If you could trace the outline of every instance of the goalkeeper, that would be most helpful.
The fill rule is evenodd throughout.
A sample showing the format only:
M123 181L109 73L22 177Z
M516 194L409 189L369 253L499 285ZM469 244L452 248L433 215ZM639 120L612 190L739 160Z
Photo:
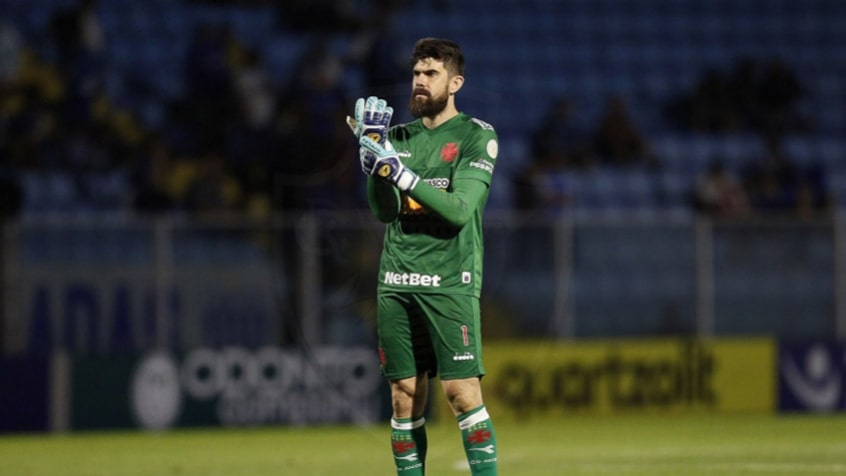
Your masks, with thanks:
M377 289L377 327L382 370L390 384L393 412L391 421L393 454L398 475L424 475L427 441L424 416L431 378L437 376L460 430L472 475L497 475L497 446L494 428L483 402L480 380L484 373L480 327L480 300L483 254L482 218L498 153L497 135L491 125L456 110L455 96L463 84L464 58L459 46L450 40L426 38L417 41L411 58L413 77L409 109L415 121L389 127L393 109L376 97L357 100L354 117L347 120L359 140L361 168L367 176L367 196L372 213L386 225Z

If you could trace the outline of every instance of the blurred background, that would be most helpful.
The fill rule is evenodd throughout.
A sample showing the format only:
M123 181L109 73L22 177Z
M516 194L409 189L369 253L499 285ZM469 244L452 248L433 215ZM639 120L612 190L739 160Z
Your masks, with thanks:
M368 213L355 142L343 121L359 96L386 96L397 111L394 123L409 120L410 52L418 37L447 37L460 43L466 56L466 83L457 99L458 108L496 126L501 150L487 209L483 323L488 342L538 339L565 342L626 338L759 338L827 342L811 354L819 378L846 364L829 342L846 337L846 101L846 3L835 0L325 0L321 1L219 0L0 0L0 209L3 233L0 320L0 381L7 397L27 379L39 396L30 415L6 414L8 429L56 429L180 424L339 421L382 419L385 404L356 401L380 386L368 355L374 348L375 282L383 230ZM175 397L158 387L109 413L96 398L84 408L56 405L65 395L84 395L104 375L112 375L127 396L145 374L177 381L177 390L203 403L237 381L297 382L299 409L314 396L308 376L313 362L341 361L349 368L320 367L320 376L353 374L355 382L327 379L354 404L334 416L299 410L262 420L243 408L219 403L208 419L199 410L177 417L136 403Z

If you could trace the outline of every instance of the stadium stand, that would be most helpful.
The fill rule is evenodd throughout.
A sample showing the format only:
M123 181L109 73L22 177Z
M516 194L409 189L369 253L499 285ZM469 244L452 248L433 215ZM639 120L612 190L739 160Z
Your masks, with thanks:
M596 126L607 98L618 95L629 104L634 124L644 134L661 166L656 180L645 180L646 170L621 171L605 167L569 174L565 182L581 182L572 205L576 212L655 207L658 195L674 209L690 208L686 197L677 191L681 183L689 188L712 160L719 158L736 172L760 153L763 138L752 129L713 133L687 129L665 111L670 101L693 93L706 71L718 69L728 76L741 58L752 58L764 65L777 58L794 73L803 88L793 107L814 123L811 129L784 132L785 151L799 164L819 163L825 167L830 186L840 202L845 201L842 129L846 123L843 111L844 93L840 76L846 31L842 26L845 9L841 2L822 0L800 2L752 0L741 2L684 0L667 4L648 1L490 1L433 2L420 0L403 2L390 25L400 57L403 47L423 35L452 37L463 43L468 59L467 107L497 124L504 150L517 152L506 157L508 173L531 161L527 141L543 116L550 97L566 97L575 102L581 127L588 131ZM242 47L260 50L266 71L276 89L285 90L295 79L300 60L317 38L315 32L291 30L272 2L212 3L166 0L131 2L104 0L95 3L105 42L105 91L115 104L130 111L150 131L168 129L174 120L171 104L188 93L184 68L194 32L200 25L223 25ZM76 5L73 0L4 1L3 13L47 63L57 61L57 45L51 39L51 21L59 10ZM27 212L39 213L50 208L46 195L57 195L56 203L67 207L67 186L59 179L24 177ZM353 60L350 46L360 32L340 31L331 34L331 51L343 59L344 87L353 88L363 85L363 65ZM500 175L493 207L511 206L511 176Z

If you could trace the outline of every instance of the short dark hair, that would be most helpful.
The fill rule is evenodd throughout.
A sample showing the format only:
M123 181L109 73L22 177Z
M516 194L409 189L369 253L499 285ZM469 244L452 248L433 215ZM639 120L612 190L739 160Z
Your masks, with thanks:
M411 59L412 66L423 59L430 58L443 62L445 68L451 76L460 75L464 75L464 57L460 47L456 42L447 39L431 38L422 38L416 42Z

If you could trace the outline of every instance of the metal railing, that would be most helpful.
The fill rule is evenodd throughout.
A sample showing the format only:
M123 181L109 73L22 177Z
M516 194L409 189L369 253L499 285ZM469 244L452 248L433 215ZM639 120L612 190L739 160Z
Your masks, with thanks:
M7 353L39 353L58 349L84 353L130 352L155 347L185 349L199 345L314 345L370 342L373 338L376 275L382 243L381 226L364 210L340 212L315 212L260 221L232 218L196 221L166 217L148 220L76 220L57 218L7 223L4 230L2 349ZM812 221L778 219L722 222L701 218L529 218L518 213L500 212L487 214L483 321L487 338L546 337L565 339L667 335L715 336L736 335L772 335L785 338L846 337L846 264L844 214Z

